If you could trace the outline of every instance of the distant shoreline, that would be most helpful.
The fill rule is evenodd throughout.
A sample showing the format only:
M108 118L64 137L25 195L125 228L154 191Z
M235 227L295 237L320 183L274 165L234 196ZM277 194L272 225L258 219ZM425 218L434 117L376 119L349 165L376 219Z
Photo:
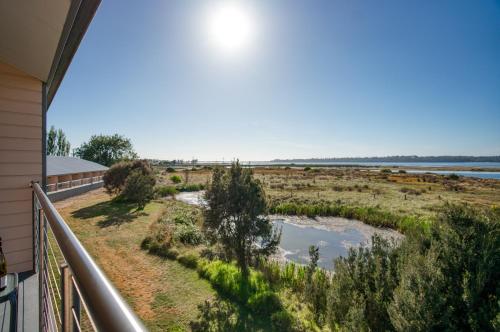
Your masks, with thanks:
M500 162L500 156L388 156L384 157L353 157L331 158L303 158L281 159L274 159L269 162L303 163L330 163L328 162L337 163L357 163L361 162L366 163L370 163L374 162L379 163L422 163L457 163L480 162L493 162L497 163Z

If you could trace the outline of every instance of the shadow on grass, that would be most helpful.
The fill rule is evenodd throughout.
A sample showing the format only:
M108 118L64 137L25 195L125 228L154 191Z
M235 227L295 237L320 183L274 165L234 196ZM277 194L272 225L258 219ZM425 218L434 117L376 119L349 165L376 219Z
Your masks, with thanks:
M197 320L190 322L191 329L196 332L201 331L206 331L214 328L218 331L246 331L263 332L272 331L270 317L265 317L253 314L244 306L227 298L220 294L213 300L197 306L199 311Z
M77 210L71 213L72 217L83 219L89 219L102 216L106 218L96 223L99 227L103 228L111 226L118 226L122 224L131 222L137 218L147 214L141 210L137 210L137 204L112 200L110 201L103 202Z

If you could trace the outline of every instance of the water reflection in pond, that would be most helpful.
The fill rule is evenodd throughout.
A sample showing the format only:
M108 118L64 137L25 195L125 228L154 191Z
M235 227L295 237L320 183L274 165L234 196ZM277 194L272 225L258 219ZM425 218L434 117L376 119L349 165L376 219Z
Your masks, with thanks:
M280 216L273 215L269 217L275 225L283 228L280 250L282 258L302 264L307 264L309 261L309 246L314 245L318 246L320 251L320 259L318 263L320 267L327 269L333 269L333 260L340 256L346 256L350 247L365 246L371 245L371 237L376 233L385 238L391 238L400 239L404 236L394 230L376 228L358 221L334 217L321 217L315 218ZM203 205L204 201L202 197L203 192L191 192L176 194L176 199L192 205Z

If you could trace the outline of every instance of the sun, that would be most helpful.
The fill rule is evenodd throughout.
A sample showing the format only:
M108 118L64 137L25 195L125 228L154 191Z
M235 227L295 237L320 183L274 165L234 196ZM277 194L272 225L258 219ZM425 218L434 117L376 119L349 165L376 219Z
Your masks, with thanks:
M218 4L209 11L208 16L208 38L213 47L225 55L234 55L243 53L253 44L256 34L256 28L255 19L252 11L241 2L237 1L225 1Z

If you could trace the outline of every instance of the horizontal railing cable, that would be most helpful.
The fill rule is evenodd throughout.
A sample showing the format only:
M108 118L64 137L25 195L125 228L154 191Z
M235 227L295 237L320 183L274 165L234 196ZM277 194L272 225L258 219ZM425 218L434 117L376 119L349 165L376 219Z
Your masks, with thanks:
M38 257L41 282L41 330L52 331L67 330L72 322L75 329L81 330L81 323L79 319L79 310L75 311L74 304L69 303L71 296L66 296L68 287L76 289L75 295L79 297L93 328L100 331L146 331L146 329L92 259L52 204L38 183L33 182L34 202L33 201L35 227L39 240L44 242L36 245L41 257ZM51 243L53 239L71 273L70 285L66 282L61 285L64 290L58 288L54 268L58 270L61 280L63 275L53 263L57 264L58 259ZM37 217L40 209L44 217Z

